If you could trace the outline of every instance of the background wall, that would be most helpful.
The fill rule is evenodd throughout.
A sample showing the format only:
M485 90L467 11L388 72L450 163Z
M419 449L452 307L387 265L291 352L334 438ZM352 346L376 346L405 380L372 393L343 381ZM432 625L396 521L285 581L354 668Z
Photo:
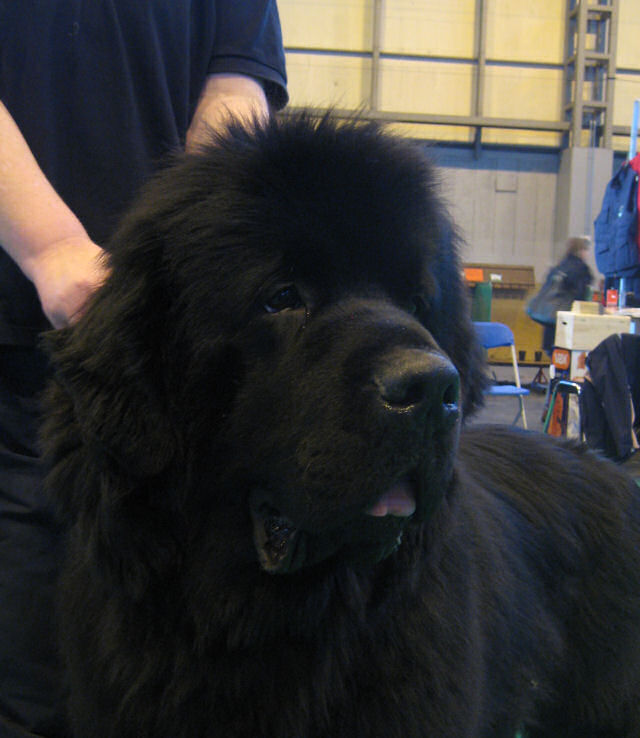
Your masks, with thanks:
M428 151L440 168L444 193L450 204L452 213L465 238L466 250L463 254L465 261L498 264L523 264L537 266L537 271L546 270L549 246L554 238L555 190L558 167L558 155L554 152L535 152L520 150L494 150L485 147L479 157L469 148L448 148L434 146Z
M564 184L563 171L570 167L562 153L567 144L566 77L568 10L574 0L455 0L279 0L289 75L290 105L365 111L386 120L403 134L422 140L441 166L444 189L467 242L467 261L533 265L539 281L564 247L563 212L570 198L556 190ZM617 16L616 71L613 92L613 146L617 161L627 152L633 100L640 97L640 0L615 0ZM599 203L609 171L591 185L588 196ZM476 120L499 120L498 127L468 125ZM591 201L582 208L591 217ZM568 228L577 227L566 218Z

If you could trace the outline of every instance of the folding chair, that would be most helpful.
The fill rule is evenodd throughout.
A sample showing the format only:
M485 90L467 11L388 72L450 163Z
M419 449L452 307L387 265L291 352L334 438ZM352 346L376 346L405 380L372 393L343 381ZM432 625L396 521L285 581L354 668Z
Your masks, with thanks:
M529 395L529 390L521 386L514 338L512 330L505 324L497 322L474 322L476 334L482 346L486 349L502 347L510 347L514 376L514 384L493 384L485 391L486 395L501 397L517 397L519 402L519 409L512 424L517 423L521 416L523 428L527 428L524 400L524 396Z
M582 390L581 384L570 380L559 379L553 381L553 387L544 420L543 433L568 437L577 437L583 441L583 435L582 423L579 409L577 415L577 423L571 420L570 403L569 395L575 395L578 399L578 409L581 402L580 397ZM560 414L556 412L556 404L558 397L562 398L562 406Z

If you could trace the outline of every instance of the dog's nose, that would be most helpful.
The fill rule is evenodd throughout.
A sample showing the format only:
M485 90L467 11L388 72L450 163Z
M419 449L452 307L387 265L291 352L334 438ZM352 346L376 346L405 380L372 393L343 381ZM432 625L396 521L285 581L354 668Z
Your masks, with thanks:
M458 371L446 357L430 352L418 349L397 349L385 357L377 367L374 373L374 382L380 399L386 409L404 412L416 409L426 409L441 414L442 420L453 419L458 415L459 383Z

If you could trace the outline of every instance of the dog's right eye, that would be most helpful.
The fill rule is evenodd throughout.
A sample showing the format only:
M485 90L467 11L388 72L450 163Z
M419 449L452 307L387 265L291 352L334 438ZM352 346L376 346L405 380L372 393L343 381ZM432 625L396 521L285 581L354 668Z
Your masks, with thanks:
M269 299L264 304L264 308L267 312L272 314L281 312L285 310L292 310L300 308L304 306L304 304L297 289L294 285L288 285L277 292Z

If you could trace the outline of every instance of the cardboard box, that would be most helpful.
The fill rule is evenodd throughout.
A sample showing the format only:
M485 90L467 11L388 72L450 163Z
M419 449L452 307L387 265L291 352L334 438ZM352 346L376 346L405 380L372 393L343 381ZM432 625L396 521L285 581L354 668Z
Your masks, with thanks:
M604 314L604 309L599 303L592 301L583 301L573 300L571 307L571 312L576 313L594 315Z
M589 351L593 349L603 340L613 333L630 332L630 317L621 315L593 315L574 313L567 311L558 311L556 323L555 346L573 350Z
M588 352L587 350L571 350L558 347L553 350L551 360L550 369L551 379L556 376L574 381L581 381L584 377L586 373L586 359Z

